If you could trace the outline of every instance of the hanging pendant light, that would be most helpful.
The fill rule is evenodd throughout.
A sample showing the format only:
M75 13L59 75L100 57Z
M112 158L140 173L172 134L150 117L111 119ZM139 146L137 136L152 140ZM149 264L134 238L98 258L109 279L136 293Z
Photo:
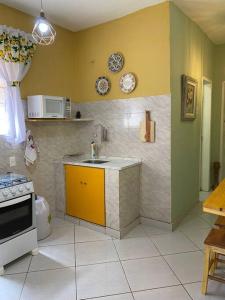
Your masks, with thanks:
M46 18L44 13L43 8L42 0L41 1L41 7L40 16L36 19L34 27L32 33L32 35L34 39L38 44L43 45L51 45L54 41L56 36L56 32L52 25L50 23Z

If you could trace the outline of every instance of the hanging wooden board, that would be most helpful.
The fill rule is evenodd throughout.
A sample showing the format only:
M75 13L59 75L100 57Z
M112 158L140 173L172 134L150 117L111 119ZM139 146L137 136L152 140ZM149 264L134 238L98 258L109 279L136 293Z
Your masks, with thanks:
M146 111L145 113L145 117L143 121L141 122L140 127L140 138L142 142L146 142L153 143L155 142L155 122L151 120L151 116L150 111Z

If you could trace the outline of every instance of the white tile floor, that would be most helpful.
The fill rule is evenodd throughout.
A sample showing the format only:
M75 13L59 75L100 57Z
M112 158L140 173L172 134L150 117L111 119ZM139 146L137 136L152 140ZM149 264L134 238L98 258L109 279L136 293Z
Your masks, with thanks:
M203 261L203 241L209 230L214 218L207 216L197 206L174 233L151 226L139 225L134 229L122 240L117 240L98 232L58 219L54 220L53 232L51 236L39 243L40 255L33 257L26 255L6 267L6 275L0 278L0 300L79 300L83 299L102 300L200 300L214 300L225 299L225 285L214 282L210 282L207 296L202 296L200 291Z

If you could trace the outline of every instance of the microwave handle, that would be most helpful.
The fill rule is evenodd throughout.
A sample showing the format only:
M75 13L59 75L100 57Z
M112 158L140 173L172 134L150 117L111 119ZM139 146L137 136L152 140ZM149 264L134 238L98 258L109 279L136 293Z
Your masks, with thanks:
M11 206L16 204L27 200L31 198L31 196L30 195L26 195L9 201L0 202L0 208Z

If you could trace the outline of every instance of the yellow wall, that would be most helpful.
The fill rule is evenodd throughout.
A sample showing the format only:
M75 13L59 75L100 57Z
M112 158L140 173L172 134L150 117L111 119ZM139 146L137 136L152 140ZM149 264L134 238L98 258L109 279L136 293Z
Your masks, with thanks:
M74 89L75 68L74 41L74 33L56 26L57 36L55 43L51 46L46 47L44 46L39 46L33 58L31 67L27 75L22 82L21 89L22 98L24 98L28 95L35 94L66 95L74 98L75 88ZM32 17L19 11L0 4L0 23L29 32L31 33L34 22L34 17Z
M103 99L113 99L152 95L166 94L170 93L170 69L169 4L165 3L156 6L152 6L122 18L76 33L77 56L79 57L77 68L78 91L76 100L81 101L89 101ZM138 84L136 90L129 95L122 93L119 87L119 78L126 72L134 72L138 79ZM107 66L107 60L110 54L116 51L123 53L125 60L125 67L120 73L116 74L109 72ZM95 82L98 77L103 75L108 76L112 84L111 92L107 95L103 97L98 95L95 90Z
M166 94L170 93L170 56L169 33L169 4L165 3L160 5L150 7L116 20L76 33L74 33L56 26L57 36L55 43L51 46L45 47L39 46L32 61L32 66L21 85L22 98L26 98L27 95L36 94L66 95L71 97L75 101L89 101L103 99L113 99L152 95ZM29 32L31 32L34 22L34 18L19 11L0 4L0 23ZM120 91L119 84L119 78L126 72L133 72L137 75L138 83L136 90L129 95L124 94ZM107 64L107 60L110 54L116 51L122 52L125 58L125 66L121 73L115 74L108 71ZM110 93L104 97L97 94L95 90L95 82L98 77L103 75L107 76L111 79L112 87Z

